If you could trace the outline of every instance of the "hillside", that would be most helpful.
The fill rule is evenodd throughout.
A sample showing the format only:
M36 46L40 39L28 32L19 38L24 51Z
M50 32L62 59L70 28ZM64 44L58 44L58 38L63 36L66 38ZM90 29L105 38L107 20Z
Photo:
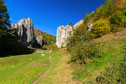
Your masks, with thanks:
M125 84L126 82L126 70L126 63L125 65L126 59L126 29L123 30L123 31L115 33L110 33L94 40L95 43L99 43L100 45L100 47L97 47L101 49L102 53L101 57L93 57L92 59L90 58L84 59L87 61L86 64L83 64L81 65L77 63L71 66L74 66L74 69L73 75L74 75L76 80L80 81L85 84L93 84L91 83L100 84L119 84L117 83Z
M56 36L54 36L45 32L39 31L41 30L35 30L34 28L34 31L39 32L41 35L43 39L43 45L45 45L54 44L56 41Z
M53 67L52 68L48 74L46 74L44 78L39 80L36 84L52 84L50 83L58 84L56 83L65 84L67 83L72 84L80 84L84 83L88 84L97 83L112 84L114 81L114 84L118 83L117 82L116 79L117 77L119 81L121 81L121 84L125 84L124 82L126 77L125 76L124 74L126 74L124 66L125 67L126 66L125 61L126 58L124 57L126 54L125 50L126 46L126 28L125 30L115 33L110 33L100 38L95 39L96 44L97 43L101 43L104 53L101 58L98 58L88 59L88 61L86 65L82 65L69 63L70 59L70 57L69 53L66 53L66 48L61 49L57 52L53 52L37 50L37 52L30 54L24 55L20 55L12 56L4 58L0 58L0 72L3 74L0 74L0 82L3 83L11 84L20 83L18 84L25 83L30 84L33 82L43 73L50 67L51 63L48 58L49 58L50 55L52 58L53 63ZM123 74L121 74L119 73L123 73ZM122 66L119 65L121 64Z
M73 73L74 78L82 83L87 84L93 84L91 83L98 84L119 84L117 83L125 84L126 82L126 73L125 69L126 70L125 66L126 66L125 61L126 63L126 49L125 51L126 45L126 28L125 30L126 24L126 0L106 0L105 3L98 8L96 10L89 14L86 14L84 18L84 23L83 23L75 29L73 29L73 34L69 40L68 44L67 45L67 50L71 56L70 59L70 63L72 66L74 70Z
M0 39L0 84L126 84L126 0L107 0L101 6L91 13L85 15L84 20L81 20L74 25L70 24L65 26L61 26L57 28L57 37L41 31L35 29L31 18L24 18L20 20L17 24L10 25L9 17L9 13L7 12L7 8L5 5L4 0L0 0Z

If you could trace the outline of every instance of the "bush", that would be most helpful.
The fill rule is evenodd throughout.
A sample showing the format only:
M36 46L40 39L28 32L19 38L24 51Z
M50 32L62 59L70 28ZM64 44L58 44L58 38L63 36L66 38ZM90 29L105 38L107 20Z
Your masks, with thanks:
M120 31L122 28L123 27L125 27L126 25L126 17L125 13L126 15L125 11L121 12L122 11L116 11L110 18L111 27L111 31L114 32Z
M69 39L69 43L67 45L67 51L68 51L72 50L70 48L78 44L78 42L82 42L80 41L84 42L82 41L88 41L92 39L93 39L93 35L92 37L89 33L86 32L86 28L87 28L85 24L83 24L77 28L74 30L73 29L73 34Z
M126 27L126 11L125 9L122 13L123 16L122 21L123 26Z
M78 44L71 48L71 53L70 51L71 57L71 62L76 62L81 64L85 64L88 62L86 61L89 57L91 59L95 57L100 57L101 55L101 51L99 45L93 42L79 42Z
M86 61L88 58L99 57L100 55L100 51L97 44L93 42L89 42L94 38L90 33L86 32L86 26L87 25L83 24L82 25L78 27L78 28L74 30L73 35L70 39L69 37L69 43L67 45L67 50L71 55L71 60L69 61L74 62L76 62L80 64L83 64L88 62Z
M110 20L111 25L121 25L122 21L122 15L120 11L115 12L111 17Z
M100 37L110 32L110 25L108 20L99 20L97 21L93 24L93 26L91 31L94 35L95 34L96 37Z
M51 44L49 45L45 45L41 48L44 50L48 50L55 51L60 50L58 49L56 44Z
M87 28L85 24L82 24L82 25L78 27L78 28L74 30L73 35L70 39L69 37L69 43L67 45L67 50L71 55L71 62L76 62L81 64L86 63L86 60L87 58L98 57L98 52L100 51L96 49L96 47L95 43L90 42L88 42L94 38L90 33L86 32L86 28ZM96 54L97 52L97 56Z

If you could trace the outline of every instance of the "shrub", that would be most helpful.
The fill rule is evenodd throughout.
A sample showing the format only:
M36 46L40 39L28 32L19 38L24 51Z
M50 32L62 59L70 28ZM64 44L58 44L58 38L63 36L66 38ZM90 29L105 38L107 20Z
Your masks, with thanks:
M122 21L122 15L120 11L115 12L111 17L110 20L111 25L121 25Z
M71 57L71 62L76 62L81 64L85 64L88 62L86 61L88 58L92 59L90 58L99 57L101 56L101 51L99 45L93 42L79 42L78 44L71 48L71 53L70 51Z
M108 20L99 20L97 21L93 24L93 26L91 31L94 35L95 34L96 37L100 37L110 32L110 25Z
M78 27L78 28L74 30L73 35L70 39L69 37L69 43L67 45L67 50L71 55L71 60L69 61L74 62L76 62L80 64L83 64L88 62L86 61L88 58L99 57L100 55L99 51L100 53L100 51L97 44L93 42L89 42L94 38L90 33L86 32L86 26L87 25L83 24L82 25Z
M126 25L126 17L125 13L126 15L125 11L121 12L122 11L116 11L110 18L111 27L111 31L114 32L120 31L122 27L125 27Z
M89 33L86 32L86 26L87 25L83 24L77 28L73 31L73 35L69 38L69 43L67 45L67 51L68 51L72 50L70 48L78 44L78 42L82 42L80 41L84 42L82 41L88 41L92 39L93 39L93 35L92 37Z
M56 51L60 50L58 49L56 44L51 44L49 45L45 45L41 48L44 50Z
M122 21L123 26L126 27L126 11L125 9L122 13L123 16Z

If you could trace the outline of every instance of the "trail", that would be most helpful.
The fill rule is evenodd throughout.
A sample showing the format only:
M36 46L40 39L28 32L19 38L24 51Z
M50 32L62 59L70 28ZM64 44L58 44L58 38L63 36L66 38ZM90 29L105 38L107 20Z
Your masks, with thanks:
M51 68L52 70L53 64L53 63L51 59L51 56L49 56L49 59L51 63L51 65L47 71L46 71L37 78L32 84L36 84L40 79L42 80L49 71L50 73Z

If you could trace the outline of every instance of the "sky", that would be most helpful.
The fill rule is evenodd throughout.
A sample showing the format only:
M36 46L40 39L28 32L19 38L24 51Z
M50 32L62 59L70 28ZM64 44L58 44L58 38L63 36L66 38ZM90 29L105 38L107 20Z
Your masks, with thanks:
M85 14L88 13L90 14L93 10L94 12L96 8L100 8L98 7L102 5L100 4L104 4L105 0L4 0L6 1L5 4L8 8L8 10L10 17L11 24L15 24L20 20L24 18L31 18L34 24L35 25L33 25L35 29L40 30L44 32L46 32L55 36L56 36L57 32L57 27L61 26L62 25L66 26L67 25L71 22L74 24L78 22L80 19L84 19Z

